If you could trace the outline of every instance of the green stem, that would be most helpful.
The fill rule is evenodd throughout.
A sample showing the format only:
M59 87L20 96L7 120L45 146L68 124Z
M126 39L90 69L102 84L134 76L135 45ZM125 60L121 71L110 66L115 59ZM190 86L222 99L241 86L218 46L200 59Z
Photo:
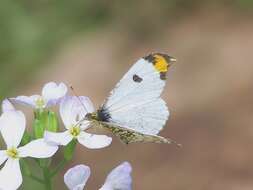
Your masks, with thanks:
M33 174L32 173L30 170L28 163L25 161L27 160L21 159L20 162L22 173L23 175L28 177L35 181L37 181L39 183L44 184L44 181L40 178L36 176Z
M47 169L49 168L43 168L43 172L44 178L45 184L44 182L45 186L45 189L48 190L52 190L52 182L49 170Z
M41 179L33 175L28 176L35 181L40 182L38 183L44 184L45 182Z
M67 160L63 159L56 167L52 172L51 171L50 177L54 177L59 171L63 169L63 168L67 162Z

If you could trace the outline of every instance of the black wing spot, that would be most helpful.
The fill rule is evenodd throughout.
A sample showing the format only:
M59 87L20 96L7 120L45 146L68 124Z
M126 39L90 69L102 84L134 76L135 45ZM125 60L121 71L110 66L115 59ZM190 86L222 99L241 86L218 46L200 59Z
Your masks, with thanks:
M166 80L167 78L166 74L167 76L167 73L165 72L160 72L160 79L162 80Z
M138 82L138 83L142 82L143 79L139 76L135 74L133 76L133 80L134 82Z

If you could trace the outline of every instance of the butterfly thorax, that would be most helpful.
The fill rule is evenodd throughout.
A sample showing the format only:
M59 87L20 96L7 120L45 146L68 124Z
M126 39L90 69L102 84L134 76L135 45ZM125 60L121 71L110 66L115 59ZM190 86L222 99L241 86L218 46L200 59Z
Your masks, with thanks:
M91 113L88 113L86 116L86 118L89 120L94 120L98 121L109 122L111 118L111 116L107 109L103 106L100 108L95 112Z

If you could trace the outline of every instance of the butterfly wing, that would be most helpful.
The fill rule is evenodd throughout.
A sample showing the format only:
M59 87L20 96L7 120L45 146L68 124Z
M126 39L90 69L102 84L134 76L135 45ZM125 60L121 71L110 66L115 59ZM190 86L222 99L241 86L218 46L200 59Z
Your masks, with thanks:
M98 120L113 123L119 126L123 126L129 129L142 133L156 135L164 127L169 115L169 112L165 102L160 97L166 82L166 74L170 65L173 60L173 58L164 54L151 54L138 60L119 82L105 102L98 111Z
M162 136L147 134L139 132L138 131L127 128L120 126L118 126L114 123L104 122L93 120L90 124L94 127L98 127L109 130L111 132L116 136L119 137L122 142L126 144L140 142L149 143L147 142L156 143L163 143L170 144L172 143L177 145L178 146L182 146L179 144L171 139L162 137Z

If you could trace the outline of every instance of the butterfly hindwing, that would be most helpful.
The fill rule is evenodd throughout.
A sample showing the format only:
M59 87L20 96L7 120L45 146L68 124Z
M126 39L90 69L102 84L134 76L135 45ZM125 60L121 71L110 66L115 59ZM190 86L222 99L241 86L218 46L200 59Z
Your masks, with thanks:
M116 136L119 137L122 142L126 144L138 142L142 142L147 143L147 142L158 143L164 143L168 144L175 143L179 146L181 146L174 141L170 139L166 138L157 135L153 135L137 132L139 131L132 130L124 127L118 126L113 123L104 122L100 122L94 121L93 124L95 126L99 126L110 131L111 132Z

